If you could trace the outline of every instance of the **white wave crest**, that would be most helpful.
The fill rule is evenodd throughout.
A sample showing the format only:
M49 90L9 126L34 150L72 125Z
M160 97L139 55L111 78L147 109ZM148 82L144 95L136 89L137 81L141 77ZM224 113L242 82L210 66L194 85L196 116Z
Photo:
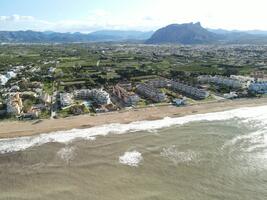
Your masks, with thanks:
M173 145L167 148L163 148L162 153L161 151L161 156L162 156L169 159L170 160L175 164L177 165L179 163L186 163L194 161L196 161L197 157L198 157L196 152L190 150L183 152L185 151L178 151L178 150L175 145Z
M61 148L57 153L57 156L67 163L69 163L75 156L75 148L73 147L63 147L65 148Z
M43 134L36 136L27 137L23 137L8 139L0 139L0 153L5 153L19 151L35 146L39 146L50 142L67 143L71 142L76 139L81 138L79 139L91 140L95 139L95 137L100 135L104 136L111 133L116 134L122 134L132 132L144 131L148 131L155 130L172 126L177 125L181 125L186 124L191 122L208 121L216 121L229 120L234 118L238 118L243 120L247 123L251 122L255 123L256 122L262 126L267 126L267 106L256 107L242 108L228 111L213 113L191 115L183 117L173 118L167 117L161 120L133 122L129 124L111 124L84 129L74 129L67 131L60 131L52 133L47 134Z
M119 162L122 164L127 165L133 167L138 167L139 163L143 160L142 154L140 152L136 151L131 151L133 152L125 152L124 155L120 156L119 158Z
M266 128L264 129L258 130L254 132L248 134L240 135L237 136L232 139L224 144L222 148L223 149L234 146L239 149L246 152L253 152L254 150L261 149L266 149L267 147L267 130Z

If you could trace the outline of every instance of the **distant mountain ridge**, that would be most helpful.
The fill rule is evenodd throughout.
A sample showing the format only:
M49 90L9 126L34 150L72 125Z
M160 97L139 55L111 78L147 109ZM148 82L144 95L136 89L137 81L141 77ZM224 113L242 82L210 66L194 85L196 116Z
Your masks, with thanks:
M185 45L202 44L267 44L267 35L265 31L229 31L221 29L207 29L203 28L199 22L197 23L175 24L169 25L156 31L151 38L146 41L147 44L181 44Z
M183 44L187 45L202 44L267 44L267 31L254 30L248 31L230 31L222 29L204 29L199 22L197 23L172 24L162 28L154 32L152 31L145 32L139 31L105 30L101 30L86 34L77 32L78 33L61 33L50 31L41 32L31 31L0 31L0 43L58 43L91 42L130 42L150 44Z
M130 31L112 30L100 30L102 31L98 31L90 33L91 36L102 36L107 38L110 37L111 39L118 40L133 40L131 39L140 40L146 40L152 36L154 32L152 31L147 32L137 31Z
M243 31L237 30L233 30L217 29L207 29L208 31L218 34L224 34L237 33L256 35L267 35L267 31L259 30L249 30Z
M0 42L5 43L54 43L59 42L57 43L80 42L90 42L113 41L118 41L141 40L146 40L150 38L153 33L152 31L148 32L134 31L124 31L106 30L98 31L87 34L79 33L61 33L48 31L44 32L28 31L0 31Z

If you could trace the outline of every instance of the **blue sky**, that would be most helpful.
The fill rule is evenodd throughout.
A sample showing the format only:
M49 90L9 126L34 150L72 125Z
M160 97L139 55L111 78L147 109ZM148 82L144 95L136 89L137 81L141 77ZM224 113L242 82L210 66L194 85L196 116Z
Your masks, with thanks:
M53 21L57 20L74 19L80 19L84 17L94 11L101 10L105 10L109 12L118 14L122 12L125 13L129 11L134 11L140 9L144 6L151 4L154 1L148 0L0 0L1 3L0 10L1 15L5 15L7 16L11 15L16 14L27 16L33 16L45 20L49 20Z
M48 30L64 32L89 32L102 29L142 30L144 31L153 30L172 23L201 22L204 27L217 28L247 30L258 29L267 30L267 14L266 9L267 5L266 0L0 0L0 30L34 30L41 31Z

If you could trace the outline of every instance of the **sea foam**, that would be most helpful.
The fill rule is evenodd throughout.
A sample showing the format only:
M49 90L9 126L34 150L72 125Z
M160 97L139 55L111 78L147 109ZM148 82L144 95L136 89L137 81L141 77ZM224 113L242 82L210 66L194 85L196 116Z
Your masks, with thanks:
M120 156L119 158L119 162L122 164L127 165L133 167L138 167L139 163L143 160L142 154L140 152L136 151L132 151L130 152L125 152L124 155Z
M75 155L75 148L73 147L65 147L63 148L62 148L57 152L57 156L64 161L69 164L70 161L74 159Z
M77 139L94 140L96 136L104 136L108 134L122 134L141 131L149 131L164 128L170 127L176 125L183 125L191 122L208 121L220 121L234 119L234 118L241 119L244 123L248 123L257 124L264 127L267 125L267 106L262 106L258 107L252 107L236 109L228 111L203 114L190 115L182 117L174 118L167 117L163 119L159 120L149 121L142 121L134 122L127 124L118 124L120 123L98 126L86 129L74 129L67 131L60 131L47 134L43 134L35 136L23 137L7 139L0 139L0 153L4 153L13 152L24 150L34 146L39 146L48 143L54 142L67 144Z
M186 151L179 151L177 147L174 145L171 146L166 148L164 148L162 149L161 156L162 156L169 159L170 160L175 164L183 163L196 162L198 156L196 152L190 150Z

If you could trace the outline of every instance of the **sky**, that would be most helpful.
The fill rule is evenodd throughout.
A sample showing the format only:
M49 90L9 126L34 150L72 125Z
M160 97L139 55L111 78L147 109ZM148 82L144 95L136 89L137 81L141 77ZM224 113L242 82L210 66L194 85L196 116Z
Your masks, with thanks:
M0 0L0 30L7 30L11 31L20 30L48 31L69 32L82 32L86 33L98 30L106 29L117 30L133 30L146 31L155 30L166 25L176 23L201 22L203 27L216 29L220 28L230 30L267 30L267 0Z

